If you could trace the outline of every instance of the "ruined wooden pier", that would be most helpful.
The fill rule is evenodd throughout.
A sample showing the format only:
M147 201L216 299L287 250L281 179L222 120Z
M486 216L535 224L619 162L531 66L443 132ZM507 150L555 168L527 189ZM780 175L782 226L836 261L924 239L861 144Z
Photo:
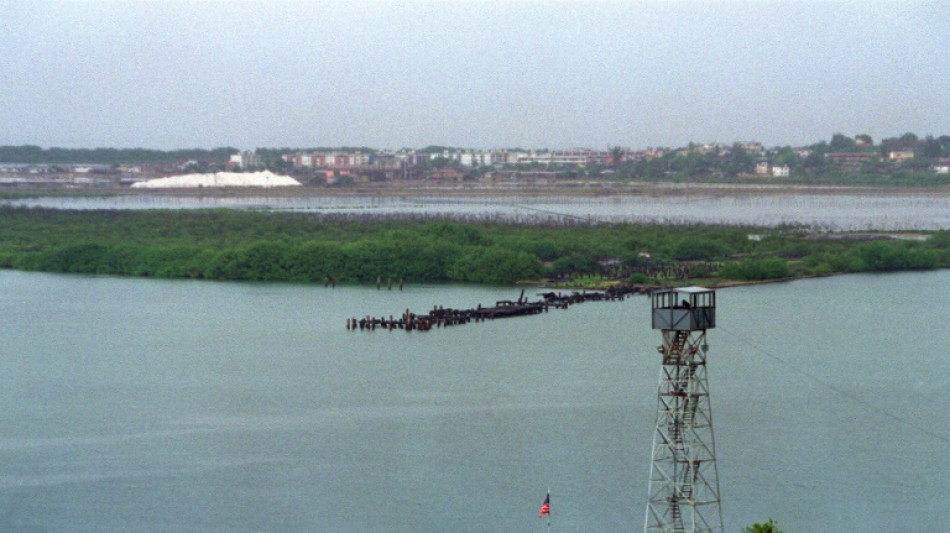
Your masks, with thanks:
M540 300L529 301L522 290L517 301L505 300L497 301L494 306L487 307L480 304L476 308L456 309L434 306L432 310L424 314L413 313L408 308L399 316L379 317L347 318L346 325L348 330L374 331L378 328L385 330L426 331L436 328L447 327L482 321L545 313L550 309L565 309L575 304L592 301L618 301L634 294L649 294L655 287L623 287L613 287L603 291L573 291L569 293L551 292L540 293Z

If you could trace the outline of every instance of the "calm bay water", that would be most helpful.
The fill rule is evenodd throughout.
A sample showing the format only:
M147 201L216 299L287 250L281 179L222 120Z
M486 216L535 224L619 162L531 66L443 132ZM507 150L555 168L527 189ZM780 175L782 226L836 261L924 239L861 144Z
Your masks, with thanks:
M649 300L584 304L565 311L428 332L346 332L347 316L469 306L518 297L515 289L459 286L409 287L403 292L377 291L371 288L149 280L0 272L0 316L4 316L0 368L0 531L49 532L545 531L536 513L547 489L552 491L553 531L641 531L656 403L659 334L649 328ZM733 531L773 516L786 532L950 531L950 327L950 271L825 278L718 291L719 327L709 332L710 376L726 531Z

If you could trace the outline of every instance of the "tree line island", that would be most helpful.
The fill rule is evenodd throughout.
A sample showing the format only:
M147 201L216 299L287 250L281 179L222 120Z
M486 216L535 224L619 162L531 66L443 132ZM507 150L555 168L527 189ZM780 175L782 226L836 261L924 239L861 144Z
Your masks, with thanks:
M468 187L502 196L510 187L545 186L567 195L647 183L678 184L860 186L893 190L919 187L945 193L950 182L950 136L920 138L910 133L875 143L868 135L838 135L810 146L763 148L759 143L695 144L676 149L526 150L481 151L434 147L417 150L378 151L365 148L258 149L250 153L232 149L162 151L141 149L45 149L33 146L0 146L0 268L151 277L325 283L378 283L382 280L500 284L527 283L590 289L622 286L717 285L857 272L950 268L950 230L902 232L820 232L801 224L763 227L692 224L605 223L581 218L533 223L451 220L440 217L358 217L308 213L215 209L187 210L81 210L17 207L10 201L30 196L87 194L98 195L149 194L131 185L159 179L174 180L189 175L285 176L302 185L285 194L364 194L367 190L396 192L405 187ZM200 194L244 194L213 181L200 186Z
M896 186L929 186L950 185L950 135L918 137L914 132L875 141L864 133L853 137L836 132L830 139L803 146L777 146L768 148L755 141L730 143L691 143L681 147L653 147L638 149L615 146L602 149L582 148L558 149L476 149L436 146L384 150L364 147L260 148L242 151L232 147L164 151L140 148L46 149L34 145L0 146L0 185L89 185L106 186L129 185L152 178L191 173L269 171L292 176L306 186L344 187L405 181L430 183L480 183L489 185L500 182L563 184L578 180L615 183L640 182L746 183Z

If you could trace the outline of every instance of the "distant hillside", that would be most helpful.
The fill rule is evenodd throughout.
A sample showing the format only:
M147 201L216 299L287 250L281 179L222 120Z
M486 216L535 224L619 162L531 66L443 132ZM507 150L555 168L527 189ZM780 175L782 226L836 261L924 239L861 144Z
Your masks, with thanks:
M139 148L118 148L71 149L54 147L47 149L33 145L22 145L20 146L0 146L0 163L33 164L73 164L77 163L106 165L121 164L151 164L176 163L191 160L210 163L215 162L223 163L227 162L231 154L238 153L238 149L231 147L225 147L210 149L188 149L167 151Z

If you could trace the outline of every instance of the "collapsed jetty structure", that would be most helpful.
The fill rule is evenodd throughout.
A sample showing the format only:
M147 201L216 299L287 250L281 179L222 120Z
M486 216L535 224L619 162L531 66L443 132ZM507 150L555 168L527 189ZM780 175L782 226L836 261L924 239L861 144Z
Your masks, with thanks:
M546 312L550 309L566 309L572 305L592 301L613 301L622 300L633 294L649 294L656 288L624 286L609 288L603 291L573 291L569 293L551 292L540 293L541 299L529 301L522 290L518 299L497 301L492 307L479 304L474 308L464 309L445 308L437 305L430 312L418 314L406 309L400 316L378 317L366 316L362 318L347 318L346 325L348 330L374 331L378 328L383 330L428 331L434 328L448 327L490 320L538 314Z

